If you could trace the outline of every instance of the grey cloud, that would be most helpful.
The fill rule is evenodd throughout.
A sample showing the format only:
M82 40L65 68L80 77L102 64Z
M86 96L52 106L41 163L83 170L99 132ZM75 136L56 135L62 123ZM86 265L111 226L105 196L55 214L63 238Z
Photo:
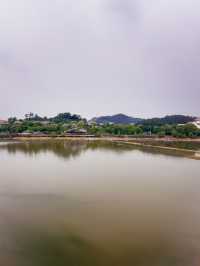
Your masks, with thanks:
M199 70L200 60L199 56L200 20L198 12L200 4L197 0L186 1L174 0L79 0L75 1L69 0L42 0L22 0L14 1L8 0L0 4L0 74L1 78L0 91L0 117L6 117L14 114L21 115L28 111L38 112L44 115L55 114L56 112L67 111L78 112L84 116L90 117L96 115L123 112L133 115L144 116L152 116L173 113L183 113L200 115L200 107L196 100L200 97L199 82L200 84Z
M110 13L109 15L117 15L117 19L120 19L120 21L127 20L127 22L130 22L131 20L136 21L137 17L139 20L139 12L140 6L138 2L138 1L127 0L121 1L123 0L109 0L107 4L107 9Z

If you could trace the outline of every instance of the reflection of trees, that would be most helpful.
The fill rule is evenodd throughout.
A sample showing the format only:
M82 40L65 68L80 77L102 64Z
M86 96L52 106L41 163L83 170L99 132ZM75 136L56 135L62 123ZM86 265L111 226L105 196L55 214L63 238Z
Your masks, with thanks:
M21 266L23 261L25 265L50 266L109 266L113 265L122 266L138 265L143 266L167 265L180 266L189 265L184 263L178 249L175 244L172 244L170 240L161 238L163 237L152 237L145 239L138 243L133 240L131 244L119 246L114 241L107 245L105 241L104 246L103 246L96 242L87 239L77 232L66 232L66 228L63 232L41 231L37 231L30 228L25 228L20 236L20 241L18 241L18 248L20 245L20 251L23 252L23 258L17 253L15 257L16 264L14 265ZM110 252L111 248L114 252ZM187 258L187 254L183 259Z
M177 157L184 157L182 156L193 157L195 153L196 152L187 151L164 149L168 145L162 145L160 142L160 146L163 146L163 148L157 147L139 146L132 143L129 143L131 144L115 141L112 142L108 141L102 141L100 142L96 142L90 143L90 148L93 149L98 149L111 150L120 154L126 152L136 150L147 153L152 155L156 155L160 156L161 155ZM183 144L179 143L180 147L178 146L170 146L173 148L183 148L188 149L190 146L189 142L187 147L187 145L183 146L185 147L180 146L185 144ZM192 148L194 144L191 144Z
M118 145L114 143L107 141L97 141L77 140L47 140L43 141L35 141L13 142L8 142L4 144L2 143L0 146L0 150L4 149L5 150L12 154L19 152L29 155L36 155L40 153L52 152L58 156L67 159L67 158L79 156L81 153L87 150L94 150L98 149L103 150L111 150L111 151L119 153L132 149L131 147L122 145Z
M31 234L30 235L30 231L26 238L23 234L24 239L21 244L21 248L24 253L24 259L30 263L27 265L48 266L64 266L68 265L85 266L103 266L100 262L105 257L104 252L101 248L97 247L91 242L83 238L76 234L66 234L66 232L58 233L48 233L42 232ZM19 259L19 264L21 261ZM105 259L104 263L107 261Z
M146 153L157 155L182 156L189 155L194 155L190 152L185 152L173 150L168 150L157 148L141 146L135 146L132 144L126 144L117 142L98 140L79 140L73 139L75 140L50 140L32 141L10 142L5 142L7 143L2 142L0 146L0 150L7 150L9 153L14 154L20 152L31 156L43 153L51 152L60 157L67 159L79 156L82 153L87 150L96 150L109 151L120 154L134 150L139 150Z
M12 143L14 142L7 143L3 145L0 145L0 150L3 149L7 150L9 153L14 154L19 152L32 156L32 155L36 155L41 153L52 152L58 156L64 158L76 157L77 156L86 149L86 144L84 143L75 142L67 141L56 141L52 140L50 141L46 140L48 141L30 141L20 142Z

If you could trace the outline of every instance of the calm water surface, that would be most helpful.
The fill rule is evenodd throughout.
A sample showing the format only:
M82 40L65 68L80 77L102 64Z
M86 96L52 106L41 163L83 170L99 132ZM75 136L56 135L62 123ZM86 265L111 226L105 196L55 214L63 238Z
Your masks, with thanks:
M200 266L200 161L189 159L174 153L163 154L154 150L143 150L124 145L113 144L108 142L66 141L56 141L15 142L0 142L0 265L13 266L145 266Z

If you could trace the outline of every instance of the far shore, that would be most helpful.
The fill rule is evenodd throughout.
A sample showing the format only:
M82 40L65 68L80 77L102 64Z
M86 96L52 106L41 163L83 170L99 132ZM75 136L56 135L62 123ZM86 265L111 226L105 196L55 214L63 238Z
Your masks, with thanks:
M30 135L32 136L9 136L1 137L0 135L0 140L20 140L24 141L31 140L55 140L53 139L60 140L70 140L74 139L87 140L101 140L118 141L122 141L130 143L136 142L136 144L139 142L153 142L157 143L158 142L162 142L167 143L167 142L171 143L176 142L191 142L196 143L194 142L200 143L200 138L185 138L165 137L145 137L115 136L104 136L84 135L74 135L58 136L60 135L55 136L47 135L39 136L35 135L37 136Z
M165 137L144 137L116 136L104 136L84 135L74 135L58 136L60 135L55 136L47 135L39 136L35 136L31 135L33 136L9 136L1 137L0 135L0 140L51 140L55 139L59 140L76 139L80 139L85 140L83 139L90 140L104 140L123 141L143 141L150 142L152 141L159 142L200 142L200 138L185 138Z

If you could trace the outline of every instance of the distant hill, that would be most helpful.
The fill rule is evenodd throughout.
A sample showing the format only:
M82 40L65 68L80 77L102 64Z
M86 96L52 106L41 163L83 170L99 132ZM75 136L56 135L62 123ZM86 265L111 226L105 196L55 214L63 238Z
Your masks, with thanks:
M118 124L134 124L151 125L155 125L174 124L184 124L190 122L192 122L196 120L196 117L181 115L170 115L160 118L143 119L139 118L131 117L124 114L115 114L117 115L109 116L104 116L96 117L92 118L89 122L95 122L98 124L105 124L109 123Z
M162 118L158 118L144 119L141 121L140 120L140 124L149 125L156 125L173 124L184 124L195 121L196 119L196 117L181 115L170 115Z
M115 114L117 115L108 116L104 116L96 117L90 120L89 122L96 122L98 124L105 124L109 123L118 124L134 124L138 123L143 120L139 118L136 118L132 117L122 114Z

